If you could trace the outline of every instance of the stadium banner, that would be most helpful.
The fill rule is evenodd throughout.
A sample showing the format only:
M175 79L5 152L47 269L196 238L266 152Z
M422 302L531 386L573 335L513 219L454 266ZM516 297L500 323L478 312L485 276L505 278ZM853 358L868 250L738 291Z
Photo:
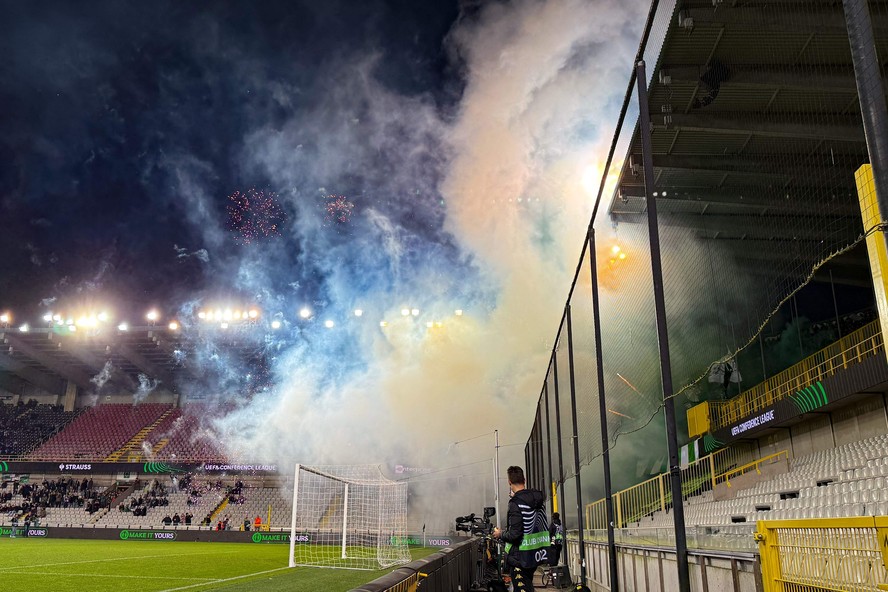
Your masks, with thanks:
M198 530L154 528L136 528L130 529L106 528L45 527L41 526L21 527L2 526L0 530L0 538L45 538L68 539L113 540L124 542L162 542L166 543L183 542L211 542L234 543L289 543L290 537L289 532L267 532ZM314 537L307 533L297 534L297 541L307 545L314 542Z
M445 535L425 535L425 540L422 534L409 534L405 537L394 536L390 538L390 544L395 545L400 544L405 541L408 546L415 546L422 547L422 546L443 548L452 546L456 542L463 540L458 538Z
M857 395L882 383L888 381L888 371L883 360L873 356L834 375L808 385L767 407L740 419L728 426L713 431L710 438L719 445L723 446L737 440L753 437L770 428L781 426L783 423Z
M135 476L156 475L171 475L189 473L218 474L227 474L274 475L278 473L276 465L268 464L185 463L148 462L138 463L90 462L76 462L20 461L12 460L0 462L0 474L5 473L19 474L24 473L76 475L101 474L127 475L131 481Z
M33 527L7 526L2 526L0 529L0 538L8 537L15 538L28 538L32 537L45 538L49 536L49 529L47 528L37 526Z

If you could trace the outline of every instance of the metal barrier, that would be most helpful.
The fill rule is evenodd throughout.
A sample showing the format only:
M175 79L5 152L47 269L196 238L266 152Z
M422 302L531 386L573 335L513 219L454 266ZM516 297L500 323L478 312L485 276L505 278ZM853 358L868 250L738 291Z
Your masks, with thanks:
M761 475L761 466L767 464L772 464L778 461L783 457L788 460L789 456L787 449L778 452L761 458L716 476L714 482L714 486L724 482L729 488L731 486L730 479L753 471L754 470Z
M664 511L672 505L672 496L668 481L669 473L662 473L632 487L613 493L615 512L615 527L622 528L659 510ZM681 472L683 498L687 498L715 488L717 477L725 472L749 461L753 456L752 447L748 445L735 445L715 452L688 464ZM605 513L605 500L601 499L587 505L585 515L587 529L605 529L607 525Z
M762 567L762 576L765 592L814 592L838 590L852 592L888 590L888 571L885 564L886 545L888 541L888 517L862 517L807 520L760 521L755 536L758 541Z
M763 592L758 555L755 551L752 524L726 527L734 531L722 541L734 546L716 547L705 547L706 526L688 530L690 575L694 590L705 592ZM669 533L670 529L660 529L660 534L633 532L646 529L626 529L616 532L616 568L620 590L652 592L674 592L678 586L675 571L674 533ZM602 533L588 530L585 542L587 569L586 583L593 592L608 592L611 584L607 544L598 538ZM575 532L567 535L565 561L573 574L579 574L579 542Z
M471 538L452 546L441 550L425 558L414 561L386 575L352 590L351 592L413 592L420 590L427 592L450 592L454 590L468 590L474 577L478 547L478 538Z
M877 320L857 330L805 359L735 397L725 402L710 402L711 430L726 427L749 415L761 410L812 384L823 379L884 350L883 336Z

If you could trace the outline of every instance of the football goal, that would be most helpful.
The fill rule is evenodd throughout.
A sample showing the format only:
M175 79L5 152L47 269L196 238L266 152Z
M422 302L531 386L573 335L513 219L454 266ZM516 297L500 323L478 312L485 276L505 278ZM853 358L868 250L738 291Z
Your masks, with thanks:
M407 484L386 479L377 466L310 466L297 464L295 468L292 507L289 565L374 570L410 562L406 528Z

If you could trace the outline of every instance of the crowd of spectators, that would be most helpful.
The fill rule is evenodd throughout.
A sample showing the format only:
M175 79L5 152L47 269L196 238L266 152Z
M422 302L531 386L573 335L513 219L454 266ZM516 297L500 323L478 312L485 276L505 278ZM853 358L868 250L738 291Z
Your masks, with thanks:
M186 512L183 518L176 512L172 518L168 514L160 521L166 526L171 526L169 525L178 526L181 524L187 525L191 525L193 518L193 514Z
M166 487L158 481L154 480L144 493L130 500L129 504L122 504L117 508L122 512L132 512L133 516L146 516L148 508L162 507L169 505Z
M111 506L113 492L109 490L100 493L94 489L92 479L79 480L62 477L55 480L45 480L40 484L21 483L17 481L7 481L0 484L0 513L11 513L15 516L36 517L41 518L46 516L46 508L82 508L92 513ZM13 501L17 495L22 496L18 501Z

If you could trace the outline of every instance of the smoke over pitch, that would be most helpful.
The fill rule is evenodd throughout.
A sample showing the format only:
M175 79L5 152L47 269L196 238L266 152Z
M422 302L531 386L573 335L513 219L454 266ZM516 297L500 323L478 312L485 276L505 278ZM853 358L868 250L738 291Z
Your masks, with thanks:
M445 110L428 96L399 94L379 83L380 55L337 64L328 77L324 104L295 116L280 127L262 126L246 136L244 156L267 175L294 214L288 232L300 242L295 270L314 270L324 278L312 302L322 302L324 311L303 335L305 343L281 350L273 366L277 387L217 424L235 453L326 462L384 461L440 467L491 456L492 442L475 442L446 451L449 443L500 428L502 443L523 442L592 203L583 178L596 169L602 146L607 143L615 98L622 92L632 47L631 5L607 10L588 2L520 2L491 6L459 22L450 32L446 50L465 76L461 101ZM347 235L329 231L316 204L319 191L343 192L356 204ZM305 279L272 265L273 258L249 254L237 269L243 284L258 291L279 274L291 282ZM353 308L361 308L370 321L351 319L328 331L320 324L324 314L346 318ZM503 463L523 462L523 445L502 449ZM419 318L400 316L403 305L420 309ZM442 327L427 328L426 321L441 321ZM373 318L389 322L383 329Z

